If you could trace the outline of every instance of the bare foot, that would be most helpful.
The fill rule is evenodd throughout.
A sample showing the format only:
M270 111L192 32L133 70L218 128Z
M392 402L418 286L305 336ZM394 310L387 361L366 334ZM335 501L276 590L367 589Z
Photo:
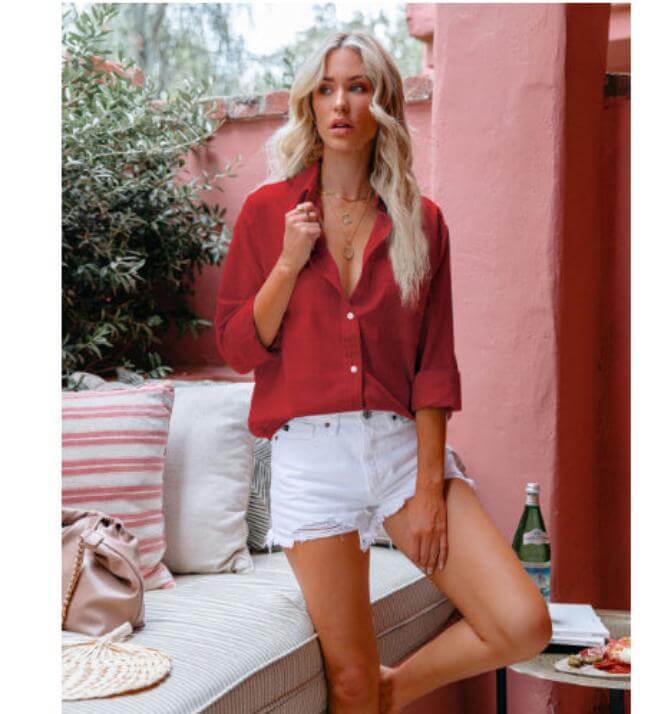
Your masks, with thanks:
M394 686L395 684L394 676L396 668L387 667L380 664L379 708L379 714L398 714L401 708L397 705Z

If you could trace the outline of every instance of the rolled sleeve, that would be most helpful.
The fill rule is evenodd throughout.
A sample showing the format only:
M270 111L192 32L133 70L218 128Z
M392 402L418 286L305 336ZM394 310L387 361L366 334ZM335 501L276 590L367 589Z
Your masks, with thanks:
M416 361L416 368L412 385L411 408L412 412L425 408L441 408L446 410L447 418L451 418L452 412L461 410L461 381L454 349L449 232L439 208L437 230L440 258L430 282L422 323Z
M257 252L253 243L257 237L252 225L250 197L247 198L235 223L232 240L223 264L221 279L217 299L214 323L217 349L224 362L239 373L246 373L278 357L280 350L280 333L268 348L261 343L254 320L253 306L256 295L265 279L264 275L257 259Z

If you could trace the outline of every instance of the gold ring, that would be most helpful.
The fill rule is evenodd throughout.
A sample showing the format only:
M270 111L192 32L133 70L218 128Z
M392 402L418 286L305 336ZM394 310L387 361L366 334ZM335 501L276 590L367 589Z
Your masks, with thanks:
M309 213L308 209L302 207L301 203L298 207L297 205L297 210L299 213L303 213L305 216L305 220L309 220Z

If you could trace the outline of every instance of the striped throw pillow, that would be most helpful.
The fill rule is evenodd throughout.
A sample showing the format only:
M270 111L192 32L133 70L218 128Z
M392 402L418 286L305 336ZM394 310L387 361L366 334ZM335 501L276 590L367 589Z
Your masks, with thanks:
M269 439L256 437L254 447L254 465L250 491L250 498L246 517L248 525L248 545L251 551L260 552L267 550L266 537L271 525L270 507L271 453L271 443ZM271 551L275 552L281 550L281 546L273 545Z
M140 570L148 590L175 586L174 578L162 561L166 547L163 501L163 476L170 419L174 397L174 387L167 381L154 385L126 388L62 392L62 504L69 507L97 509L119 519L139 540Z

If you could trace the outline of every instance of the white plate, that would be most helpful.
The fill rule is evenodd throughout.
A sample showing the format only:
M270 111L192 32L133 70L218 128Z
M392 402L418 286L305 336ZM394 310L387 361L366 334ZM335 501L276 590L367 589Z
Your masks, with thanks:
M574 667L568 664L568 656L555 662L554 666L556 670L564 673L608 679L630 679L630 673L609 673L597 668L592 665L586 664L579 667Z

